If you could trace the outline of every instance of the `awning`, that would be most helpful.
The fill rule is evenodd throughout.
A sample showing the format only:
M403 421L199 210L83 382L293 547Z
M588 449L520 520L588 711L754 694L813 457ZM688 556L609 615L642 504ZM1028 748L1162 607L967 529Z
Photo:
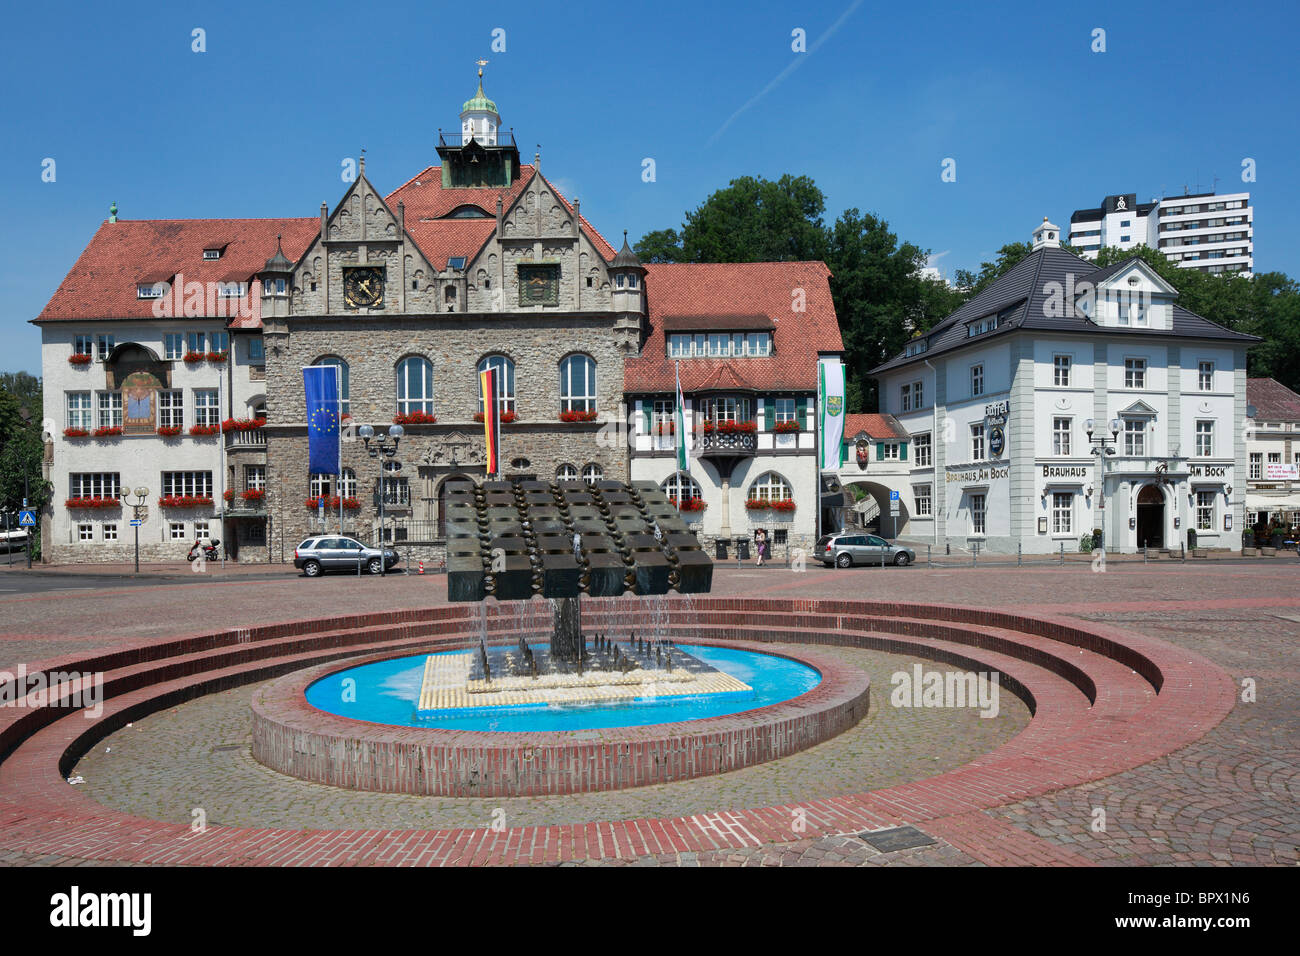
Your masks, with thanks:
M1272 497L1261 495L1255 495L1247 494L1245 501L1246 511L1264 511L1268 512L1287 511L1300 511L1300 496L1284 497Z

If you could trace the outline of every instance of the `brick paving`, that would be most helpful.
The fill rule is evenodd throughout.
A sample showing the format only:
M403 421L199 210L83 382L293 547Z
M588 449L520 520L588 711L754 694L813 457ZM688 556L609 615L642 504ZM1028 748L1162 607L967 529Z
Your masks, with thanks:
M646 854L629 845L612 862L645 865L945 865L977 863L1140 864L1291 863L1297 861L1297 762L1296 639L1300 632L1300 569L1291 563L1123 565L1095 575L1082 568L808 571L718 569L714 594L783 597L834 597L851 590L853 599L917 600L1016 610L1114 625L1203 655L1226 670L1236 684L1251 676L1259 683L1256 703L1237 703L1223 722L1187 745L1136 767L989 809L927 817L920 827L941 841L934 846L882 854L845 833L737 847ZM356 606L428 606L442 597L427 578L362 579L230 581L0 598L7 632L0 640L2 666L150 637L356 610ZM0 849L0 864L73 862L114 856L111 837L94 857ZM1097 807L1107 810L1105 832L1091 830ZM473 850L483 860L504 858L497 850ZM394 848L388 858L402 860L417 852ZM596 844L615 834L602 828L594 833ZM216 696L181 708L210 706Z

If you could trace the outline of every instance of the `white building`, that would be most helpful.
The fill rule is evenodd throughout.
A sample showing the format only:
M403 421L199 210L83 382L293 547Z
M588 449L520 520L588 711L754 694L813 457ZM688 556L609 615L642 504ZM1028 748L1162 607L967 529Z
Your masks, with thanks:
M1100 248L1132 249L1142 245L1157 249L1183 268L1194 268L1211 273L1234 272L1250 275L1253 270L1253 210L1248 192L1230 194L1200 193L1138 203L1135 194L1108 195L1097 208L1076 210L1071 215L1068 242L1082 251L1085 258L1095 259Z
M1247 380L1247 420L1245 429L1247 461L1247 525L1267 525L1274 518L1293 524L1300 523L1300 396L1273 379L1255 378Z
M1246 449L1239 423L1246 417L1245 351L1256 338L1232 332L1178 306L1175 291L1137 257L1103 269L1060 248L1059 229L1045 219L1033 234L1033 252L1022 262L872 373L880 382L881 411L894 416L910 435L912 465L903 479L884 474L882 481L902 497L911 516L930 509L933 520L909 520L899 535L962 549L1038 552L1077 551L1083 535L1102 528L1107 549L1178 548L1194 532L1198 546L1239 549L1244 511ZM1099 458L1089 437L1105 441L1111 453Z

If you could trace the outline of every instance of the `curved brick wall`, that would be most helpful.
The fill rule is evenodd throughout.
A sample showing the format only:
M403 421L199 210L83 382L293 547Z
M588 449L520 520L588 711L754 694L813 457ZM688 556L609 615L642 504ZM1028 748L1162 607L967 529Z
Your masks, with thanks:
M309 684L342 668L396 656L389 654L320 665L290 674L258 692L253 698L253 757L270 768L305 780L344 788L425 795L514 797L623 789L723 773L787 756L836 736L866 716L869 705L868 675L821 653L801 650L798 655L784 654L817 669L823 678L816 688L789 701L737 714L684 722L586 732L507 733L395 727L349 720L314 709L303 696ZM772 654L772 650L744 641L728 641L731 646ZM473 645L469 640L438 644L437 651Z

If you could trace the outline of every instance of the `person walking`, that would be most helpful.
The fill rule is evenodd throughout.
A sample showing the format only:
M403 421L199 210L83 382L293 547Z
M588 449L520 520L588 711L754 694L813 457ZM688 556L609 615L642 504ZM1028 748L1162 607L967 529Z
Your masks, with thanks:
M755 531L755 541L756 567L762 567L766 556L767 542L767 535L764 529L760 528Z

